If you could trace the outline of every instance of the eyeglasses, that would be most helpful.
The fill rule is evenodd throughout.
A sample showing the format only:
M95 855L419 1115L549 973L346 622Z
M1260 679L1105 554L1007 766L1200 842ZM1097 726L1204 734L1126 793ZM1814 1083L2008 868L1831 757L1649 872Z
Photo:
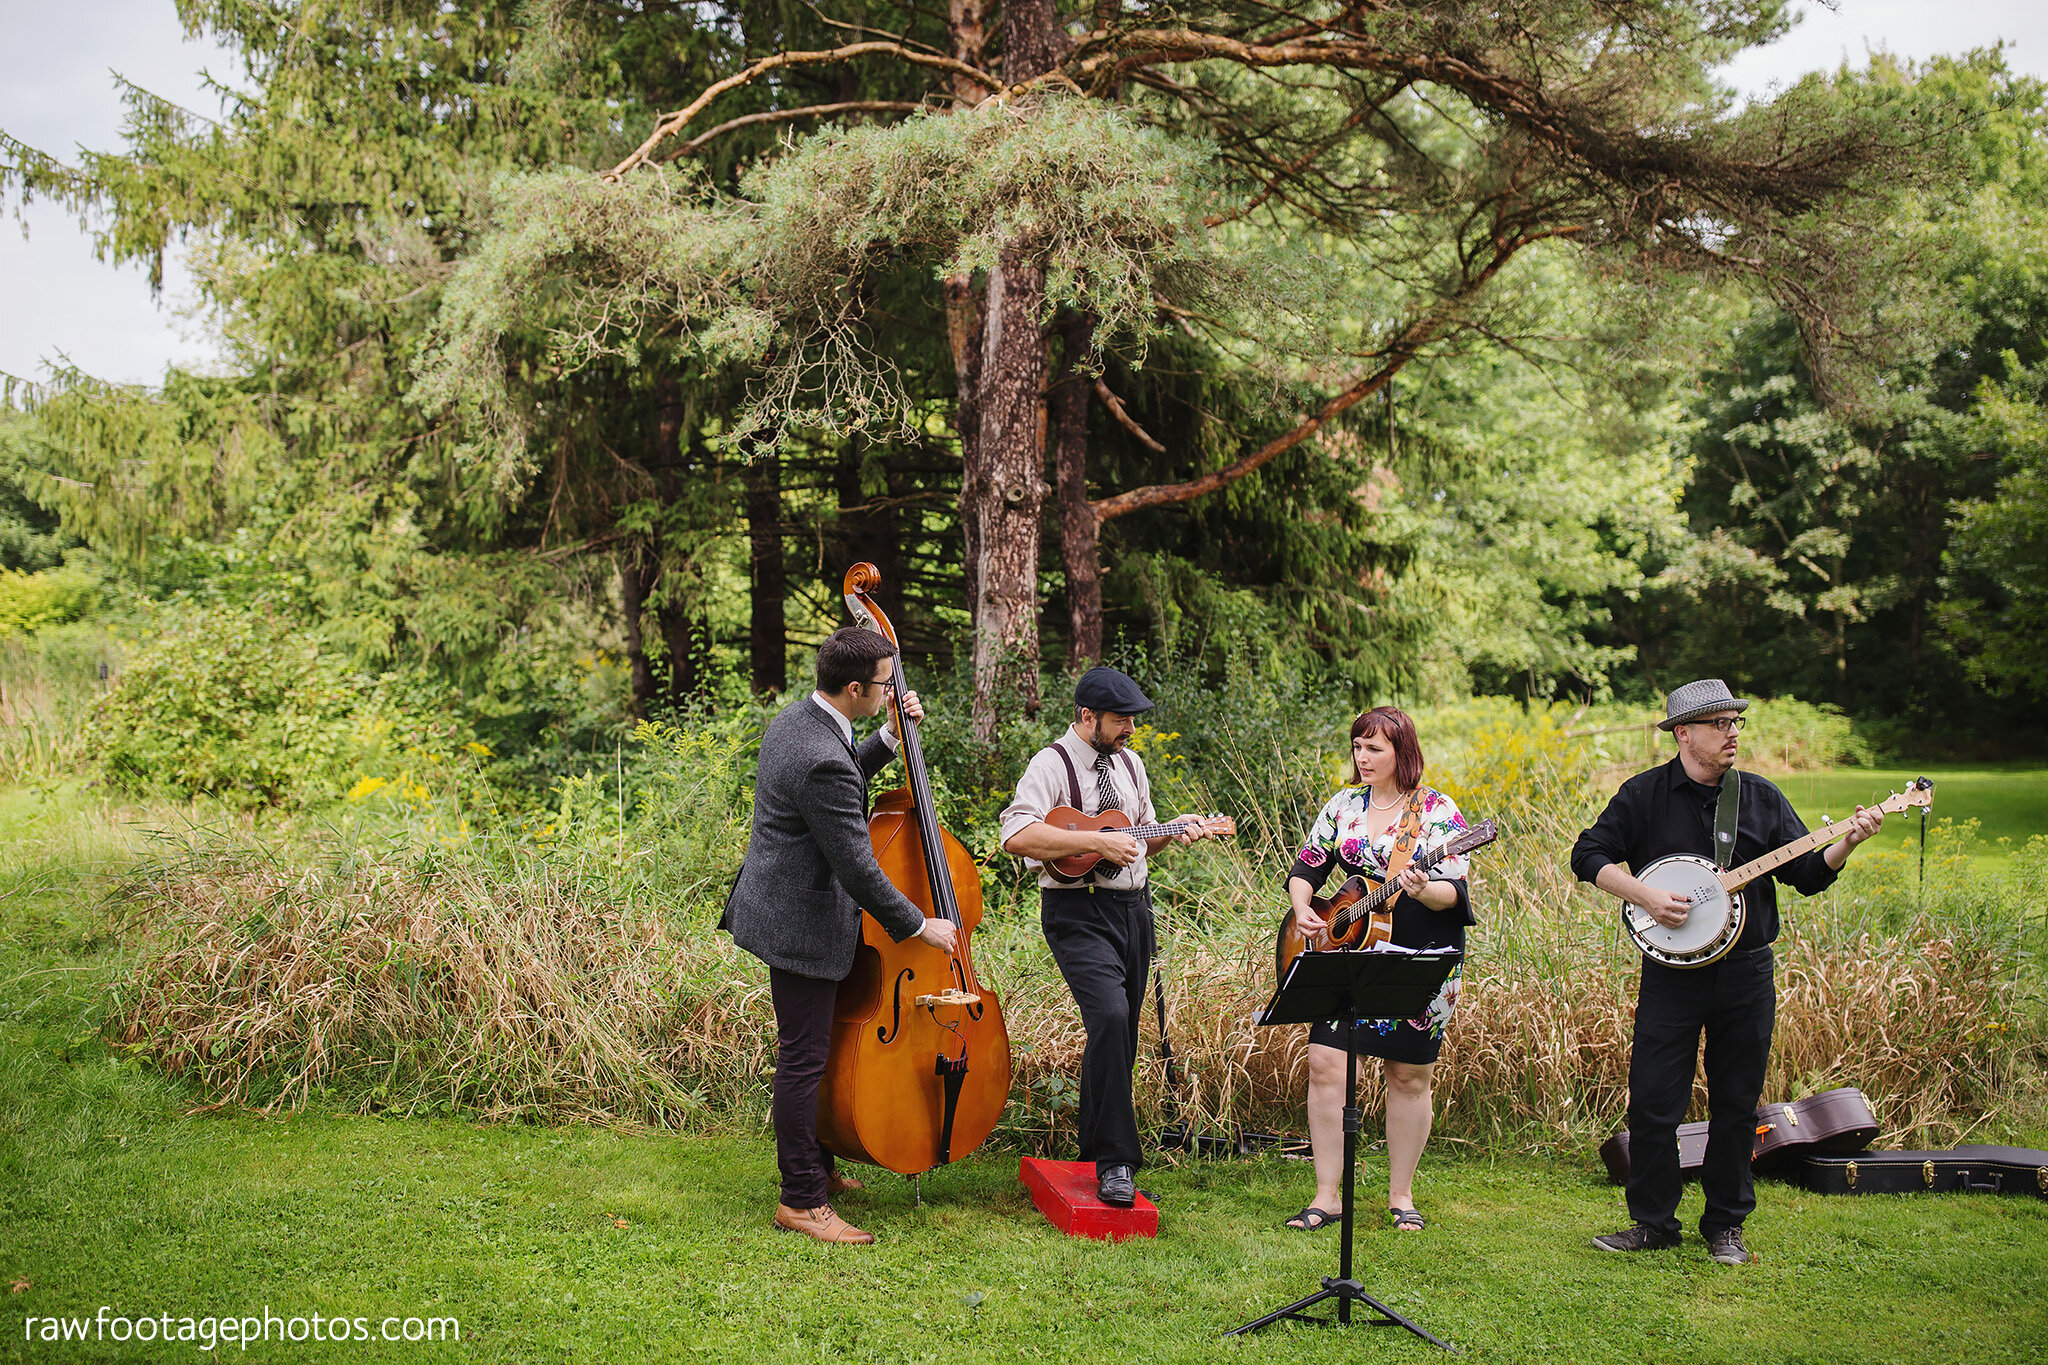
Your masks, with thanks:
M1708 726L1723 734L1731 732L1741 732L1746 722L1746 717L1740 716L1727 717L1723 716L1697 720L1686 723Z

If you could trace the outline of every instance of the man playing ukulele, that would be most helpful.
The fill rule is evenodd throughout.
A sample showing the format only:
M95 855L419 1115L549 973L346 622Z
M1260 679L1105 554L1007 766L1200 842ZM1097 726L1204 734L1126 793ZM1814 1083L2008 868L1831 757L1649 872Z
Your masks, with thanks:
M1086 1034L1078 1115L1079 1157L1096 1163L1100 1199L1125 1208L1136 1202L1135 1171L1142 1161L1131 1087L1146 980L1156 943L1147 872L1147 858L1171 842L1187 843L1208 836L1195 815L1176 817L1190 828L1142 843L1120 830L1059 830L1044 822L1048 812L1069 805L1091 816L1112 808L1123 810L1136 825L1157 823L1144 764L1127 746L1136 727L1134 717L1154 707L1131 678L1113 668L1093 667L1075 687L1075 722L1026 766L1012 803L1000 816L1003 847L1039 872L1041 922L1049 947L1079 1007ZM1045 865L1051 860L1092 852L1102 859L1083 883L1063 885Z

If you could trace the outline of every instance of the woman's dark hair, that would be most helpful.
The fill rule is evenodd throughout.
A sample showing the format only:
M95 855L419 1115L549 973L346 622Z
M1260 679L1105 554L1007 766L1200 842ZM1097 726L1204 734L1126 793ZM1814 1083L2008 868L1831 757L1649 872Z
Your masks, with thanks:
M866 683L872 680L876 663L892 655L895 647L882 635L856 627L845 627L834 632L819 646L815 666L816 689L824 695L835 695L852 682Z
M1393 749L1396 758L1395 783L1404 790L1411 790L1420 784L1426 766L1412 718L1398 708L1383 706L1371 709L1359 715L1352 725L1344 761L1343 779L1349 784L1355 784L1360 780L1354 757L1356 741L1362 736L1373 735L1385 738Z

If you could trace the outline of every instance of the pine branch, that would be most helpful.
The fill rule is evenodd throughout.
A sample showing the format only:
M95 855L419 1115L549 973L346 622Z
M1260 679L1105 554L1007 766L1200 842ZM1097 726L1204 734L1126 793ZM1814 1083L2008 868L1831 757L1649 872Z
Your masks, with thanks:
M1180 483L1146 486L1092 502L1090 506L1100 522L1148 508L1190 501L1218 490L1250 474L1320 430L1345 411L1383 388L1398 372L1449 325L1456 314L1532 239L1514 238L1496 244L1496 255L1481 269L1466 276L1456 291L1409 325L1378 353L1383 363L1360 377L1312 413L1301 416L1290 430L1228 466Z
M871 41L851 44L832 50L777 53L711 85L683 109L662 116L646 140L630 155L602 176L612 182L650 160L661 143L681 131L716 97L782 68L836 63L867 55L889 55L915 65L927 66L972 79L996 94L1004 91L1001 81L958 60L915 51L895 42Z
M722 134L747 126L815 117L823 117L846 112L891 112L916 113L926 106L906 101L876 100L855 100L790 109L759 112L739 117L713 127L672 151L663 154L659 159L665 162L676 160L693 153Z
M1094 379L1094 391L1115 420L1146 447L1157 453L1166 454L1166 448L1129 415L1122 402L1100 377Z

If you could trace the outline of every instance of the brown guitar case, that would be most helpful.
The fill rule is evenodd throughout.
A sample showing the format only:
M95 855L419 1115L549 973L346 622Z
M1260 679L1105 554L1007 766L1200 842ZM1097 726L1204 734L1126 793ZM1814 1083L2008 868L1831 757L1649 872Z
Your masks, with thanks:
M1762 1172L1782 1168L1796 1157L1813 1153L1860 1153L1876 1136L1880 1127L1866 1096L1854 1088L1840 1088L1784 1104L1767 1104L1757 1109L1757 1134L1752 1152L1752 1169ZM1678 1126L1681 1179L1696 1179L1704 1162L1709 1123L1701 1121ZM1612 1182L1625 1185L1629 1168L1627 1131L1622 1131L1605 1141L1598 1150Z
M1797 1158L1810 1155L1862 1152L1877 1136L1880 1126L1866 1095L1854 1088L1839 1088L1789 1103L1760 1106L1757 1117L1758 1133L1752 1159L1753 1169L1760 1171L1778 1170Z
M1968 1145L1946 1150L1861 1152L1854 1155L1806 1155L1797 1164L1798 1181L1813 1192L1828 1194L1971 1192L2033 1195L2048 1199L2048 1151L1989 1145Z

